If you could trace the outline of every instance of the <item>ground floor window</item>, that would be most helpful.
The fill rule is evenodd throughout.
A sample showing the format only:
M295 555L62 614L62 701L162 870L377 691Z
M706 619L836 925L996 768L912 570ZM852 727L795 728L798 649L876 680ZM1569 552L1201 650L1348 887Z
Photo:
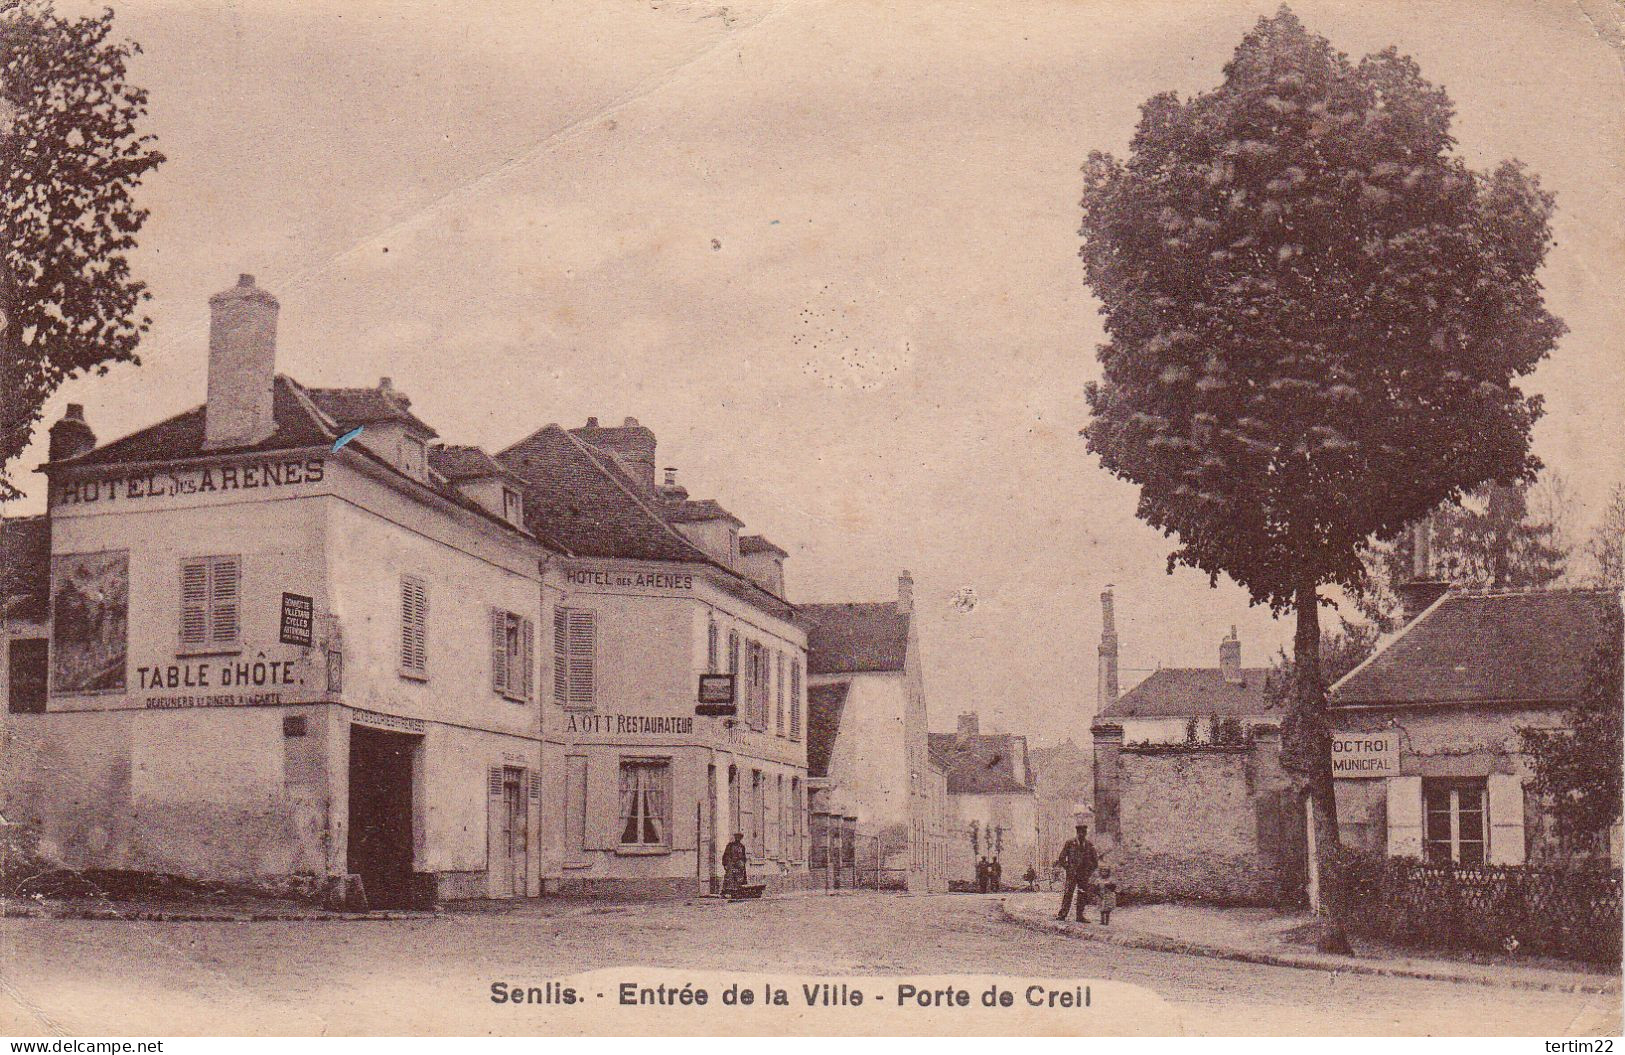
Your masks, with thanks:
M665 759L622 760L619 780L621 827L620 842L624 845L669 847L670 831L670 762Z
M1424 849L1426 860L1432 863L1451 863L1465 865L1484 864L1487 826L1485 816L1485 780L1423 780L1425 834Z

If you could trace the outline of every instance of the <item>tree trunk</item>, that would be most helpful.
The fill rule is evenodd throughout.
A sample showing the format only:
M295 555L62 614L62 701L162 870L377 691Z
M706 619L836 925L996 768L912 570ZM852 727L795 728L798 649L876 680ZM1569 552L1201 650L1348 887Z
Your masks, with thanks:
M1318 590L1312 583L1297 588L1295 607L1297 616L1294 643L1295 680L1293 706L1300 741L1297 748L1305 769L1315 836L1316 859L1323 924L1316 943L1320 951L1347 954L1351 951L1341 919L1343 909L1338 861L1339 838L1331 763L1331 732L1327 712L1326 688L1321 671Z

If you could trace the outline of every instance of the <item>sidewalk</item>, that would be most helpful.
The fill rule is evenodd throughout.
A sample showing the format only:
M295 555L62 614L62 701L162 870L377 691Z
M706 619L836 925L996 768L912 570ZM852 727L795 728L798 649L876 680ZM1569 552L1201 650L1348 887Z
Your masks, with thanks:
M1306 913L1283 913L1267 909L1221 908L1192 905L1152 905L1123 907L1114 912L1110 926L1057 921L1054 916L1059 903L1056 894L1008 894L999 904L999 911L1009 920L1034 929L1125 946L1278 966L1561 992L1617 994L1622 990L1620 972L1600 968L1475 963L1458 960L1422 957L1363 945L1368 955L1344 956L1319 953L1299 934L1314 918ZM1090 906L1086 916L1092 921L1099 919L1096 907Z

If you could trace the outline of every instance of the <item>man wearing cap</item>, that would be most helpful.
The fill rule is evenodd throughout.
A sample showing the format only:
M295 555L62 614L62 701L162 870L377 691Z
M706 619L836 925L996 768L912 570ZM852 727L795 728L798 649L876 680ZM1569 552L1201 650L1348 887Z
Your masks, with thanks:
M1063 898L1056 920L1065 920L1076 894L1076 921L1085 922L1084 908L1088 895L1089 885L1098 863L1096 851L1087 838L1087 825L1080 823L1076 825L1076 836L1064 844L1055 866L1062 869L1065 875Z
M722 856L723 876L722 893L727 896L734 896L747 883L747 856L742 833L736 833L725 848Z

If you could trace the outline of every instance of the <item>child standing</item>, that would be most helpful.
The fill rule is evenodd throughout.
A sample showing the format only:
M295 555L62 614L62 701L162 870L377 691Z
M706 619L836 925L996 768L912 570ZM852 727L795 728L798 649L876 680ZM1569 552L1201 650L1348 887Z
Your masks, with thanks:
M1112 870L1108 867L1101 867L1099 875L1099 902L1100 924L1109 925L1111 914L1116 905L1117 895L1117 883L1112 877Z

